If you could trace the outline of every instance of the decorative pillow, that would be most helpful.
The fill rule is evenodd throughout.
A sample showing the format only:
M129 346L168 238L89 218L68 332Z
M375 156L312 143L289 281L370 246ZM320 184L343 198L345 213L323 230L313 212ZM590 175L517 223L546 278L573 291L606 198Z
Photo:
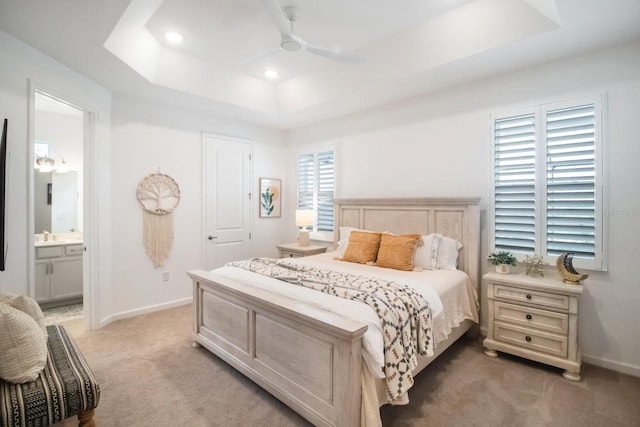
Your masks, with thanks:
M0 355L0 378L13 383L23 383L35 380L44 368L47 358L47 342L35 320L27 314L5 303L0 302Z
M33 299L27 296L14 294L6 291L0 290L0 303L5 303L27 314L33 318L40 327L46 340L48 339L48 337L43 313L38 303Z
M463 246L461 243L454 239L444 236L443 236L438 247L437 266L438 269L453 270L457 270L459 251Z
M357 231L371 233L378 233L375 231L373 231L355 228L356 227L340 227L339 239L338 244L336 249L339 257L343 256L348 245L351 232L353 231Z
M348 245L341 260L352 262L365 264L366 263L372 263L376 261L381 238L381 233L357 231L354 230L350 233Z
M401 235L385 234L381 234L381 240L376 262L377 266L382 267L410 271L414 269L413 261L416 250L421 239L421 235L417 234Z
M339 256L342 257L347 247L349 242L349 238L351 231L358 229L352 227L339 227L339 239L336 250L337 250Z
M422 236L424 244L417 248L414 259L414 265L420 267L433 270L442 269L449 269L453 270L457 269L458 251L462 248L462 244L456 240L438 233L434 233L428 235Z

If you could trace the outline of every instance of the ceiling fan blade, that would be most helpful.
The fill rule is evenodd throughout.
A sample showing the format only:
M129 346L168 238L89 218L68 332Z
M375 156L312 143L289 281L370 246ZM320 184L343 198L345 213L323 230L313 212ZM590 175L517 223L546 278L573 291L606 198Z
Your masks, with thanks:
M292 37L290 26L290 21L285 15L283 11L278 4L276 0L261 0L262 5L263 5L269 14L269 15L283 37L290 38Z
M324 57L342 62L355 64L368 62L369 58L359 54L350 52L344 52L333 50L326 48L318 46L306 44L306 50L310 52Z

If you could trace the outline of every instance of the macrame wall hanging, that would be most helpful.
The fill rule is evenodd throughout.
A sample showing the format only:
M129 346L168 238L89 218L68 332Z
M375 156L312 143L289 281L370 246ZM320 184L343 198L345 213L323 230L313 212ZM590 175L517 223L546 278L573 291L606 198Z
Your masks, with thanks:
M143 208L143 239L146 250L156 268L163 266L169 254L173 238L173 212L180 200L180 190L177 183L166 174L156 173L147 176L137 185L137 197Z

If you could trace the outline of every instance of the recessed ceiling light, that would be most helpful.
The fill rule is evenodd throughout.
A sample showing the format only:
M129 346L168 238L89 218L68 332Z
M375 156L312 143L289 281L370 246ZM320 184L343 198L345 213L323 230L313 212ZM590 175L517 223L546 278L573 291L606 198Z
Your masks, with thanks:
M183 41L185 37L181 34L176 32L166 32L164 35L166 40L172 43L179 43Z
M275 70L271 69L267 69L266 71L265 69L264 75L266 78L272 80L277 78L278 74L279 73Z

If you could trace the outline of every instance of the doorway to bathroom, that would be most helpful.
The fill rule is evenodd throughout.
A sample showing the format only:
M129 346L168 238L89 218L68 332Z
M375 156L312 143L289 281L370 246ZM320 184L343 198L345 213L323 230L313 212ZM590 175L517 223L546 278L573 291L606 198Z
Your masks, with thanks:
M41 306L49 323L58 323L65 320L82 320L84 289L83 269L85 249L83 231L84 227L83 202L85 126L85 111L46 93L35 89L34 94L33 134L33 204L33 296Z

